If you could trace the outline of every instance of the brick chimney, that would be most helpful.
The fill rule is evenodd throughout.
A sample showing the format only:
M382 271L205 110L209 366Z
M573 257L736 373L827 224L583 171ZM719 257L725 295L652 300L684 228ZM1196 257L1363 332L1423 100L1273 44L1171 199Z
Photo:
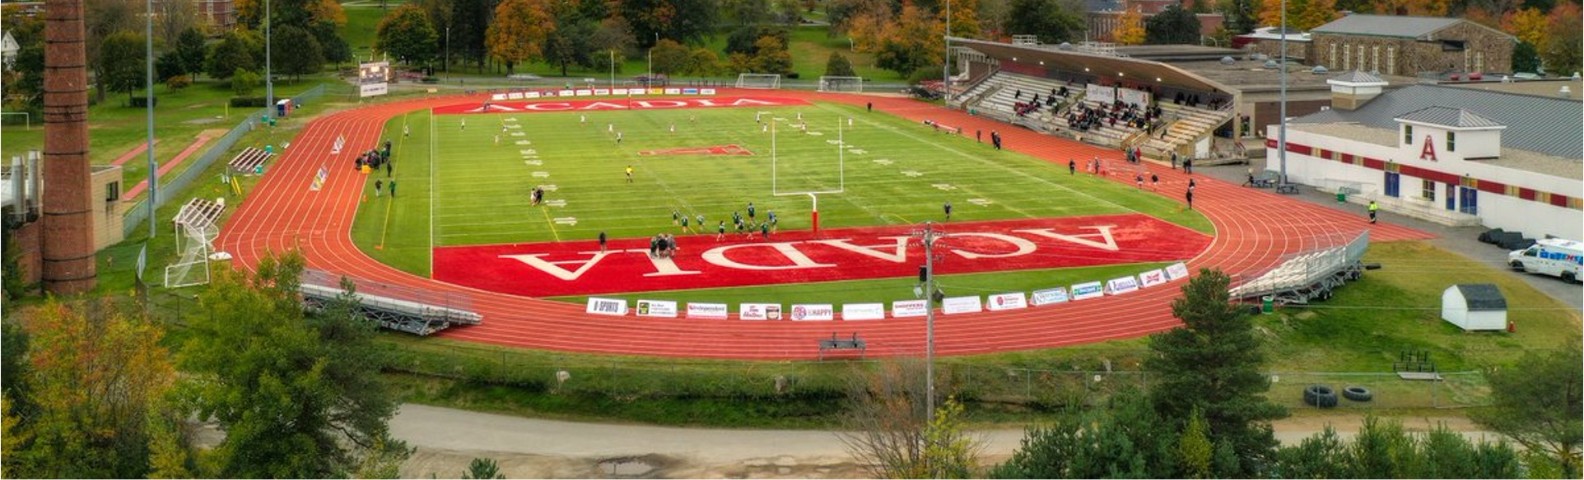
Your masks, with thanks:
M88 154L86 56L85 43L84 0L46 0L44 13L45 31L44 103L43 110L44 127L42 221L42 280L45 291L54 294L74 294L91 290L96 284L96 262L93 238L91 186Z
M1331 85L1332 99L1331 108L1339 110L1354 110L1379 95L1388 82L1374 75L1357 70L1347 72L1339 77L1328 79L1327 83Z

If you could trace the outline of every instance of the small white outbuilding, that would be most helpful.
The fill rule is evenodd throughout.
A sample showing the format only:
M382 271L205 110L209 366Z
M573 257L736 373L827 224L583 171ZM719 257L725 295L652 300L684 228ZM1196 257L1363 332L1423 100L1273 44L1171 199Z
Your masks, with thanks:
M1458 284L1448 288L1443 293L1442 318L1466 331L1499 331L1507 328L1507 304L1504 297L1494 284Z

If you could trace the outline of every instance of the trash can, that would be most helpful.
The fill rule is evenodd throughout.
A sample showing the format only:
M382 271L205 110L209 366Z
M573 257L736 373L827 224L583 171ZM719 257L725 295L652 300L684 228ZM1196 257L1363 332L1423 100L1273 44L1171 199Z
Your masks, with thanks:
M1262 297L1262 313L1267 314L1273 313L1274 309L1274 297L1268 295Z
M1346 203L1347 199L1347 191L1339 189L1336 194L1336 199L1338 203Z

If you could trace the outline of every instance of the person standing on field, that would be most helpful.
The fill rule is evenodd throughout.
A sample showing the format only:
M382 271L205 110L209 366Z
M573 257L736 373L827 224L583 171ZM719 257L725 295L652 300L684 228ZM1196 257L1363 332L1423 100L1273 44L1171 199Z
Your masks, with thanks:
M600 231L598 235L598 242L601 254L606 252L607 239L607 235L604 231Z

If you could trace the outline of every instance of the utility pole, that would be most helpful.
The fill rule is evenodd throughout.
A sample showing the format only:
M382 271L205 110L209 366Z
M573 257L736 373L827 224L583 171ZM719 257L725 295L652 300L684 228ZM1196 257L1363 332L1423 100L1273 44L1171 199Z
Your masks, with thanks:
M270 0L265 0L265 19L266 53L266 69L265 73L266 85L266 110L267 112L274 108L275 102L273 94L273 86L271 68L271 30Z
M1287 165L1286 127L1287 123L1287 37L1289 33L1286 12L1287 0L1282 0L1281 9L1280 70L1280 116L1278 146L1278 152L1280 163L1280 177L1279 184L1284 187L1288 184Z
M924 279L924 291L923 296L926 302L926 409L927 420L933 420L935 410L934 339L934 328L935 314L934 301L935 293L933 261L934 257L934 242L943 235L935 229L932 221L926 221L924 229L920 235L923 244L925 260Z
M154 74L154 69L152 41L152 18L154 14L153 1L148 0L146 16L146 104L147 133L148 195L146 202L148 210L149 234L150 240L156 236L156 203L158 188L158 176L154 145L154 131L153 112L155 99L153 78Z
M950 67L951 63L950 52L951 21L950 4L950 0L947 0L945 8L945 29L944 33L945 49L943 53L943 97L947 108L951 108L950 81Z
M449 36L451 29L449 25L446 27L445 42L445 71L448 77L449 71Z

